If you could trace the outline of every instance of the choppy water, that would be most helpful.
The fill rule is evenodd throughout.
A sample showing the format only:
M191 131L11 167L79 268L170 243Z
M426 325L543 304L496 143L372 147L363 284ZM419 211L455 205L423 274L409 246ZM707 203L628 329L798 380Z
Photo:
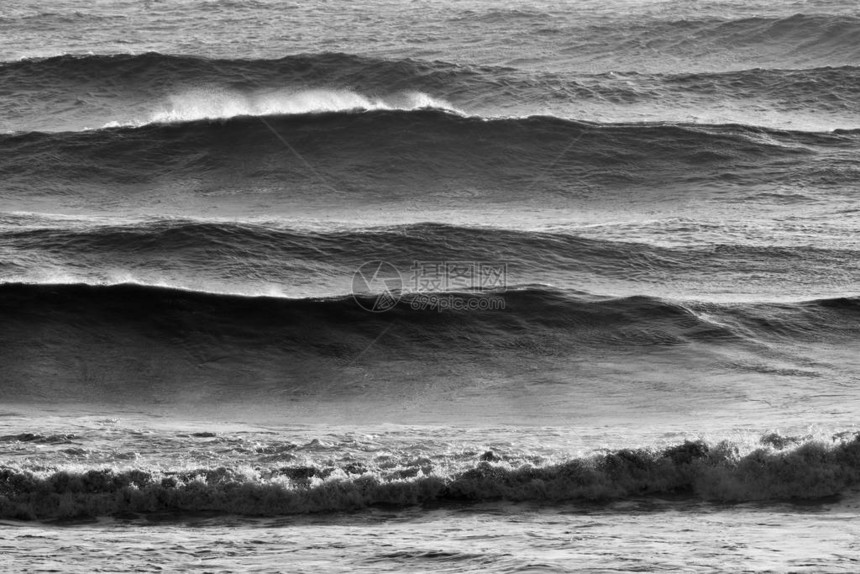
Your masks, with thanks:
M700 570L853 571L857 561L855 522L860 466L858 431L858 199L860 11L851 3L826 0L783 3L649 1L498 3L140 1L58 2L49 7L16 0L0 7L0 563L12 570L150 570L429 571Z

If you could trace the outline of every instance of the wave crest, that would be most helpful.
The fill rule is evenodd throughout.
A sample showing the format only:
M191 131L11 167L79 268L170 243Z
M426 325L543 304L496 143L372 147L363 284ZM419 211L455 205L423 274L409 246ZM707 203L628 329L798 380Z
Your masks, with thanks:
M385 96L366 96L353 91L338 89L310 89L298 90L288 89L248 92L218 88L199 88L169 96L162 108L151 113L147 118L121 122L111 122L102 127L139 126L155 123L180 123L201 120L226 119L244 116L276 116L358 111L436 109L463 114L448 102L418 91L397 93Z
M624 449L576 458L550 465L512 464L488 452L470 467L447 471L423 457L406 468L388 469L353 463L343 466L315 466L271 468L205 468L177 471L136 468L122 470L107 468L80 470L49 469L38 471L12 467L0 468L0 518L43 520L104 516L121 513L184 512L203 511L247 515L286 515L357 510L383 504L399 507L428 504L496 501L558 504L668 496L719 502L811 500L842 495L860 484L860 439L853 436L832 442L791 439L784 444L762 439L764 446L743 454L737 445L727 441L711 445L703 441L689 441L663 449Z

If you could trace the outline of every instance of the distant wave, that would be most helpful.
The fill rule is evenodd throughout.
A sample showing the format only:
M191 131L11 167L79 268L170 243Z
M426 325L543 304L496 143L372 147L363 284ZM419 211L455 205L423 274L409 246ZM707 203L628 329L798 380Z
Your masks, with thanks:
M586 20L586 26L575 16L560 16L534 9L492 9L484 11L476 10L454 11L450 21L457 28L474 24L478 27L487 25L510 26L510 32L518 36L529 35L552 38L562 53L578 50L584 55L613 54L618 60L635 59L646 45L649 52L670 54L676 58L691 58L712 53L719 55L763 52L784 61L841 62L849 64L856 62L859 48L855 39L860 30L860 18L855 14L800 13L788 16L759 16L729 19L708 14L688 16L684 19L640 17L628 21L613 19L606 25L597 20ZM116 65L121 69L128 69L128 58L149 58L149 65L157 56L123 56L113 62L102 60L93 71L106 72L105 67ZM25 20L42 19L46 20L57 19L66 25L81 15L45 13L29 15ZM280 68L271 71L292 72L300 69L301 58L316 58L302 54L291 60L280 60ZM205 60L199 59L196 65L188 65L186 71L194 79L200 79L199 72L207 73ZM327 55L327 64L338 71L346 67L341 54ZM255 72L254 61L235 64L251 76ZM353 56L359 69L363 60ZM4 19L0 22L13 25L13 19ZM364 70L356 69L353 73L357 76Z
M824 90L831 96L817 102L826 108L835 100L857 99L860 88L851 79L857 75L857 66L818 67L794 69L758 69L716 72L646 73L623 69L593 74L581 72L568 74L526 71L512 67L468 65L437 60L374 58L343 53L297 54L278 59L232 60L152 53L137 55L65 55L0 63L0 77L10 90L55 89L61 87L100 85L118 90L115 95L166 93L170 94L200 86L217 87L238 92L292 87L297 90L311 89L351 90L373 95L402 93L417 90L430 92L440 98L456 98L459 102L481 97L479 101L492 101L491 94L495 93L502 104L505 95L520 94L540 100L567 99L600 99L620 103L666 96L666 88L704 95L718 93L725 97L747 98L769 96L787 101L814 98Z
M547 117L487 120L435 110L396 111L377 110L363 113L332 113L271 116L264 121L251 117L69 133L0 135L0 175L19 196L91 184L110 187L113 195L121 186L156 183L167 176L180 189L185 178L219 187L237 187L264 184L291 187L319 180L321 172L338 187L392 197L387 187L394 184L415 194L446 181L456 181L459 188L510 190L525 193L538 174L543 188L569 194L571 183L613 185L628 182L665 185L667 178L679 181L713 181L715 169L721 179L738 183L764 181L773 184L781 177L795 185L805 177L809 183L853 181L854 173L843 169L828 170L828 162L819 158L807 165L809 173L785 171L784 161L794 161L803 167L805 159L857 146L856 132L825 134L780 131L737 125L592 124ZM58 183L49 186L32 184L57 179Z
M818 103L826 108L835 100L857 99L860 88L851 79L856 77L858 68L852 65L790 69L756 69L709 72L648 73L625 69L599 73L576 72L567 74L527 71L505 66L478 66L435 60L373 58L343 53L296 54L277 59L211 59L193 56L146 53L105 55L64 55L0 63L0 77L11 91L97 85L118 90L114 95L140 93L150 95L155 92L170 94L200 86L215 87L243 92L278 88L350 90L373 95L402 93L417 90L429 92L440 98L456 98L459 102L479 95L488 99L491 93L497 94L501 103L505 94L520 94L546 100L567 98L586 99L594 98L623 103L665 96L665 87L703 95L713 94L715 90L722 96L741 98L770 96L788 101L817 97L824 89L829 96Z
M194 85L232 82L234 87L273 85L277 86L310 84L323 78L330 85L385 88L389 92L407 88L420 78L425 78L424 86L441 86L459 74L476 75L469 67L438 61L425 61L410 59L390 60L340 53L296 54L277 59L209 59L204 57L163 54L151 52L138 55L126 54L104 55L63 55L46 58L34 58L0 64L0 77L12 82L47 82L51 76L57 81L71 83L92 82L94 77L103 76L106 83L142 89L155 86Z
M12 25L31 24L35 22L42 25L61 25L74 24L84 22L90 23L94 20L100 21L123 20L124 16L117 14L110 15L106 14L100 14L86 13L76 10L64 13L55 11L42 11L37 9L24 12L24 11L15 16L9 15L0 16L0 24Z
M663 449L627 449L571 459L556 464L512 466L488 451L469 468L446 471L425 458L406 468L378 469L361 464L234 469L227 467L174 471L147 468L70 470L45 469L37 471L0 466L0 517L7 519L50 520L127 514L215 512L229 514L269 516L350 511L381 505L398 507L495 501L528 502L550 505L666 497L729 503L760 501L814 500L845 495L860 487L860 439L850 435L829 442L774 436L763 447L741 455L737 446L727 441L714 444L690 441Z
M783 16L764 16L734 19L716 18L691 18L683 20L659 20L643 18L624 26L612 25L591 25L578 35L562 40L559 49L564 53L573 53L577 50L600 57L602 52L618 59L635 59L642 54L643 45L652 54L667 54L674 60L703 59L703 63L716 59L730 57L729 64L762 58L796 67L809 63L820 66L822 62L833 65L853 65L860 55L860 47L856 40L860 30L860 18L854 15L810 14ZM579 27L555 29L554 37L565 31L572 32Z
M506 9L494 8L483 12L478 10L465 10L461 12L455 17L451 21L472 23L473 22L484 22L492 24L499 24L509 22L513 20L533 20L544 21L552 18L551 14L542 11L538 9Z
M394 262L414 257L421 259L457 260L467 256L484 260L492 255L498 259L520 263L537 260L557 262L559 267L578 259L589 265L610 264L616 259L630 273L632 260L637 259L677 269L697 265L706 257L711 266L743 265L745 261L761 259L773 264L787 260L793 267L815 258L826 258L831 253L839 261L857 257L858 251L811 245L786 247L733 244L706 244L689 247L667 247L582 237L570 232L550 231L521 231L502 228L457 226L430 222L378 227L357 227L329 230L304 230L266 224L182 219L152 219L123 224L85 223L60 220L44 226L23 225L29 218L15 218L22 228L0 228L5 248L68 255L78 262L88 253L104 258L114 252L147 258L216 246L232 257L249 257L255 253L278 264L284 264L286 258L334 261L348 256L347 261L366 261L371 254L383 254ZM0 225L12 218L0 216Z
M828 110L838 106L844 106L860 97L860 86L854 81L860 74L860 66L841 66L804 69L756 69L737 71L706 73L701 72L651 75L643 74L631 74L634 78L638 76L658 79L668 87L698 94L718 93L723 96L739 99L768 98L778 100L786 104L793 102L811 104L813 101L819 110Z
M810 246L781 247L737 244L709 244L667 247L642 243L584 237L568 232L540 232L421 223L386 227L309 230L262 224L174 219L110 225L17 216L0 218L3 259L4 282L77 282L94 284L131 282L247 294L284 294L321 295L342 294L353 272L368 261L385 260L407 276L415 261L464 261L505 263L509 282L516 283L540 282L560 286L613 285L638 292L659 286L667 290L678 284L695 297L696 287L749 281L750 275L776 286L772 292L785 293L784 277L789 274L796 289L816 290L822 285L855 287L860 275L842 263L860 257L858 250Z
M226 118L242 115L269 115L362 109L408 109L431 107L455 110L438 89L458 76L474 76L480 74L452 64L408 60L393 61L334 53L296 55L274 60L211 60L206 58L149 53L141 55L63 56L0 64L0 79L11 91L36 92L48 100L65 99L74 93L78 103L106 100L96 108L119 124L140 125L153 122L184 121L207 118ZM147 110L143 116L131 118L124 115L129 108ZM87 95L96 85L101 95L95 99ZM104 125L105 120L91 127Z
M860 17L845 15L810 14L799 13L786 17L756 17L718 22L708 25L705 32L700 31L695 38L730 39L737 43L746 44L769 43L775 42L785 45L798 45L813 51L833 51L840 48L855 54L860 47L855 41L860 29ZM691 28L697 27L698 23L678 22L678 29L689 32Z
M233 117L240 115L272 115L328 111L435 108L488 117L522 117L551 111L565 118L594 119L587 114L624 118L644 114L652 121L670 120L699 113L728 116L730 121L789 126L793 116L817 114L819 122L808 120L803 126L856 127L856 111L860 103L856 66L679 73L644 73L635 69L598 73L570 73L536 72L509 67L473 66L434 60L373 58L341 53L297 54L278 59L234 60L150 53L138 55L113 55L65 56L0 63L0 82L10 94L27 94L30 119L13 106L0 112L0 123L8 123L15 131L95 128L106 125L143 125L147 123ZM55 112L58 107L66 110L58 117ZM756 111L744 112L751 105Z

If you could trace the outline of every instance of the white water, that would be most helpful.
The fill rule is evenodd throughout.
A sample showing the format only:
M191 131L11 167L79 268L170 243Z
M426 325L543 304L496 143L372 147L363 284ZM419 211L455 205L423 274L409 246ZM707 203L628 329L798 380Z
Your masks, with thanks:
M633 570L851 572L858 571L858 500L853 492L840 499L798 505L782 502L728 505L692 500L634 499L602 505L571 503L543 506L491 503L439 508L413 507L262 519L230 516L142 515L57 524L0 521L0 571L285 571L296 572L629 571ZM70 406L51 404L52 396L26 411L2 402L2 435L32 432L81 434L80 444L60 445L18 441L0 443L1 465L70 469L205 466L264 463L242 457L280 441L314 446L307 459L294 460L275 452L268 465L297 464L347 455L371 457L431 452L453 455L490 449L559 457L597 450L671 444L687 438L734 439L748 446L767 431L826 434L855 427L857 366L845 365L840 377L801 379L805 385L788 388L771 371L735 377L713 386L686 387L678 364L648 370L616 359L614 376L598 381L588 374L606 365L582 364L577 379L589 392L554 384L567 403L525 388L499 400L490 374L482 391L441 401L444 384L385 404L312 405L298 400L294 410L268 405L269 427L255 422L259 414L245 404L227 414L194 412L194 406L167 405L164 412L138 413L132 405L78 417ZM49 7L31 0L7 0L0 15L0 60L74 53L141 53L147 51L229 58L279 57L302 52L340 51L386 58L412 58L544 70L592 72L644 70L665 72L856 64L856 60L790 53L777 42L768 51L727 45L698 56L677 57L678 48L624 36L633 24L656 19L788 17L795 13L856 14L855 2L821 0L789 3L588 0L575 5L546 1L526 6L505 24L497 2L453 3L411 2L307 3L206 1L64 0ZM751 201L729 207L717 198L668 200L657 205L630 195L601 210L575 209L561 200L530 209L478 206L478 213L416 202L397 214L373 205L310 208L303 197L275 217L389 224L428 220L516 227L561 227L593 237L667 244L725 241L727 234L751 243L856 247L854 216L803 206L810 228L776 224L767 217L793 217L798 208L750 210ZM424 93L371 95L352 90L290 89L247 91L201 86L124 111L99 106L100 93L73 94L67 110L38 111L35 125L18 97L5 112L11 124L45 130L228 118L236 116L433 107L480 113ZM797 129L856 128L856 109L837 115L777 112L779 105L675 106L675 101L658 107L562 102L555 107L515 102L490 114L549 113L586 120L631 121L739 122ZM177 207L194 214L260 216L239 192L232 214L208 194ZM140 189L139 212L158 216L177 194L167 184L163 190ZM621 60L598 39L577 43L590 30L615 23L626 58ZM44 210L92 215L85 199L66 204L49 197ZM729 224L683 236L684 218L700 217ZM45 264L42 280L80 279L64 267ZM349 442L331 426L354 419L358 440ZM190 431L213 432L224 442L176 440ZM437 426L432 431L408 425L380 428L382 420L412 420ZM77 114L76 97L104 114ZM107 280L138 279L123 269ZM746 285L737 285L727 296L736 299ZM447 366L440 360L440 381Z
M241 116L260 116L382 110L412 110L426 108L442 109L461 114L449 103L420 92L407 92L381 97L371 97L347 90L327 90L323 89L301 90L282 89L247 93L215 87L195 89L169 96L166 101L144 118L110 122L103 127L138 126L154 123L174 123L208 119L225 119Z

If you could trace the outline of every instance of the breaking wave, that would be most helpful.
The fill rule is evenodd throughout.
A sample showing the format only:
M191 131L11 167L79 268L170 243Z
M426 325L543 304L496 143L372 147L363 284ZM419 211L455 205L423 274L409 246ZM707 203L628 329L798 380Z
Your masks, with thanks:
M46 520L136 514L209 512L269 516L352 511L380 505L399 508L421 505L457 504L496 501L536 503L546 505L667 497L722 502L813 500L846 495L860 487L860 440L849 433L830 442L770 435L763 438L764 445L744 454L732 442L689 441L662 449L624 449L547 464L511 463L489 451L470 464L449 472L425 456L398 468L383 468L369 464L325 465L242 468L218 467L174 471L148 468L69 470L52 469L30 470L10 466L0 467L0 517L7 519Z

